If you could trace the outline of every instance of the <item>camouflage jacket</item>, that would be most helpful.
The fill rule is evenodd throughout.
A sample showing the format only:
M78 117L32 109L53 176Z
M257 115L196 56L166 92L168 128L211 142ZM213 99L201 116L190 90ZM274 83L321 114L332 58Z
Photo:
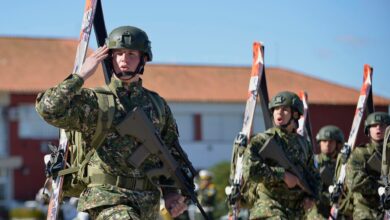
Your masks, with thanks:
M123 120L127 113L136 107L141 107L145 112L160 133L162 139L175 157L177 155L172 147L178 139L178 133L177 126L170 109L164 99L163 102L165 107L163 116L161 121L156 108L153 104L151 98L146 94L152 92L142 87L142 80L130 84L126 86L119 80L113 77L109 87L115 98L115 112L113 122L108 134L101 147L99 147L89 162L88 166L114 176L134 177L139 178L145 177L144 170L160 166L158 158L152 156L147 159L139 169L132 167L127 160L139 145L135 138L128 136L121 137L115 130L115 126ZM98 118L98 106L97 97L95 91L82 87L84 80L77 75L73 74L57 86L49 89L38 95L36 103L36 110L45 121L57 127L68 130L74 130L82 132L85 142L89 142L94 134L96 129L96 122ZM156 188L150 191L138 192L113 186L103 186L90 187L81 194L78 209L85 210L101 206L138 202L140 207L142 202L152 204L158 204L159 198L159 192Z
M212 208L215 206L216 198L216 194L217 192L214 184L209 184L204 188L200 188L197 192L197 197L199 201L200 204L204 207Z
M321 193L320 198L317 204L318 212L321 213L326 219L329 215L331 206L330 201L329 186L333 184L334 177L337 158L333 158L325 154L320 153L322 154L316 155L317 161L322 183L322 189Z
M283 149L288 159L297 166L299 170L303 171L303 168L314 177L314 182L310 183L317 188L317 193L319 193L321 186L320 178L317 170L314 165L314 156L311 145L302 137L295 133L288 134L282 129L274 127L268 130L264 133L259 133L252 138L244 156L243 177L249 186L245 188L250 192L244 192L245 200L249 201L250 204L260 199L258 194L260 192L267 195L271 199L276 201L284 207L288 209L301 209L303 199L308 196L301 188L297 187L289 189L284 181L284 177L285 169L272 161L263 161L259 154L259 151L268 138L276 136L276 141Z
M323 192L328 191L328 187L333 184L334 177L337 159L337 157L335 157L333 158L325 154L324 154L320 153L322 154L316 155L317 163L318 161L318 166L320 173L323 186L322 189Z
M353 151L347 163L346 170L345 184L348 191L348 193L352 193L353 209L353 218L360 219L380 219L381 212L379 209L380 203L379 196L377 191L380 184L380 172L374 171L368 166L367 162L372 155L377 151L381 156L382 148L382 144L372 143L368 143L363 145L357 146Z

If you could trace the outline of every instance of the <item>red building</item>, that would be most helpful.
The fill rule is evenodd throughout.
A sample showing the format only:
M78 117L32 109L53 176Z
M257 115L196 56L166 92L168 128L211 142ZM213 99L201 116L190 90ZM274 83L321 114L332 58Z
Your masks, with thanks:
M34 105L35 99L38 93L61 82L72 70L77 41L53 39L16 38L2 37L0 40L0 47L2 51L0 58L0 109L3 113L0 120L0 131L5 131L0 134L0 164L4 162L6 158L14 158L14 165L7 167L0 165L1 169L8 170L0 179L0 197L0 201L33 199L36 193L45 181L44 172L43 155L48 153L47 142L57 143L57 131L43 122L35 112ZM201 66L196 66L148 64L143 76L145 87L157 91L171 103L177 103L181 105L236 104L241 107L243 113L251 67ZM270 97L283 90L298 92L303 89L308 92L309 98L311 119L314 135L323 125L332 124L339 126L347 137L352 124L352 120L359 94L357 90L314 78L292 71L281 68L272 68L266 67L266 74ZM202 112L193 115L193 125L194 141L202 141L203 132L201 123L208 125L204 120ZM390 100L383 97L374 96L374 102L377 111L388 111ZM100 68L97 74L87 81L86 87L94 87L105 83ZM364 137L361 131L357 142L363 141ZM362 73L356 73L356 77L362 78L363 68L362 63ZM10 167L14 168L8 172ZM373 90L375 94L375 84Z

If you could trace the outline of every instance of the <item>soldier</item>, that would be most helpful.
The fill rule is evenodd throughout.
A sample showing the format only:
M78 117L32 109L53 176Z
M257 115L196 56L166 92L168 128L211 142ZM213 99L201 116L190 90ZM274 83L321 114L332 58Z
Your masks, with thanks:
M279 93L270 100L269 109L272 114L274 126L263 133L256 134L251 140L245 153L244 160L243 177L249 187L244 187L243 195L245 201L249 201L251 205L250 214L250 219L303 219L308 212L310 211L314 217L316 212L311 212L315 205L315 197L318 197L319 189L321 187L319 174L314 165L314 155L311 146L303 137L296 133L298 126L298 120L303 113L303 105L297 94L287 91ZM272 138L282 148L285 155L296 166L298 170L304 172L303 177L307 178L311 177L310 181L306 180L312 184L314 190L312 196L304 191L297 176L274 161L270 160L263 160L259 152L267 140Z
M143 74L145 63L152 60L151 44L146 33L138 28L130 26L124 26L114 29L106 40L106 45L100 47L86 59L79 73L73 73L58 85L38 95L36 105L37 111L43 119L54 126L68 130L81 131L87 147L96 131L99 110L96 91L88 88L82 88L85 81L94 74L100 62L109 57L112 62L112 77L109 86L109 92L114 95L115 107L113 122L102 144L93 155L88 164L88 175L92 175L91 182L85 190L81 193L78 205L78 210L88 212L92 219L156 219L158 215L160 195L161 190L167 208L173 216L177 216L187 208L185 196L179 194L175 188L156 188L145 175L146 170L161 166L159 159L152 156L145 161L141 167L135 169L128 160L134 151L139 145L135 138L128 135L120 136L114 126L121 122L127 114L136 107L141 108L152 121L166 146L170 148L171 152L176 153L173 147L178 141L178 133L177 126L170 109L165 100L156 93L144 88L140 76Z
M367 116L364 125L364 132L370 139L371 142L357 146L353 151L347 163L345 184L347 189L352 197L353 205L353 211L352 215L353 219L383 219L384 212L380 208L380 199L378 193L378 189L380 185L382 149L386 126L390 125L390 115L384 112L375 112Z
M206 170L200 170L199 173L199 188L197 192L197 197L200 203L208 216L210 220L214 219L213 214L215 208L216 198L216 190L215 186L212 182L213 175L210 171ZM196 218L197 219L203 219L203 217L201 216L199 211L197 209Z
M333 125L328 125L321 128L316 136L316 140L320 147L321 153L316 156L322 182L322 189L319 202L317 203L318 211L324 218L328 218L329 216L331 206L330 203L330 197L328 189L333 183L337 158L338 153L342 147L344 143L344 137L343 133L340 128Z

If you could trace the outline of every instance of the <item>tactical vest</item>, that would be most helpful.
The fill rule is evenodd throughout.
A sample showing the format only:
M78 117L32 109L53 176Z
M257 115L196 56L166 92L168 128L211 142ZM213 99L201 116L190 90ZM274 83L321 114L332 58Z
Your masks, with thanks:
M243 178L243 185L241 189L242 198L240 202L241 207L246 208L251 208L259 197L258 192L262 190L264 190L262 184L255 183L251 181L247 180ZM265 143L267 139L273 138L278 139L278 141L282 142L276 130L271 128L267 130L263 133L258 134ZM299 138L298 141L305 158L309 158L309 150L311 150L307 148L307 144L303 138ZM249 156L250 155L246 154L244 160L248 160L247 156Z
M67 159L67 167L60 171L58 175L64 175L63 196L68 197L79 197L81 193L91 182L91 176L89 176L87 166L91 158L96 151L103 143L112 125L115 112L115 99L114 95L110 90L108 86L93 89L97 97L97 99L99 108L97 124L95 133L89 143L86 143L83 139L82 133L74 130L66 131L66 134L68 139L69 155ZM162 98L158 96L158 94L145 89L152 103L157 110L158 116L162 124L165 113L165 106ZM85 152L85 149L92 149L87 152ZM89 148L88 148L84 145L89 145Z

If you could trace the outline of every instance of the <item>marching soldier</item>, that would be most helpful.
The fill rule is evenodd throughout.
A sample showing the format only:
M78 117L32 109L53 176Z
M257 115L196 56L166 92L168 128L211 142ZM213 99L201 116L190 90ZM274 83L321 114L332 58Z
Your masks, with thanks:
M274 127L262 133L255 135L251 140L245 153L244 160L243 177L249 187L244 187L243 195L245 200L252 204L250 210L250 219L304 219L309 211L313 214L312 209L315 209L315 198L318 198L319 189L321 184L320 177L314 165L314 155L311 146L303 137L296 133L298 126L298 120L303 113L303 105L297 94L287 91L279 93L271 99L269 106L273 119ZM294 165L301 174L302 180L289 169L284 167L277 161L265 159L262 155L265 145L271 138L277 144L268 150L272 153L273 147L278 147L282 149L283 156ZM312 189L310 194L309 190L302 185L302 181L310 182Z

